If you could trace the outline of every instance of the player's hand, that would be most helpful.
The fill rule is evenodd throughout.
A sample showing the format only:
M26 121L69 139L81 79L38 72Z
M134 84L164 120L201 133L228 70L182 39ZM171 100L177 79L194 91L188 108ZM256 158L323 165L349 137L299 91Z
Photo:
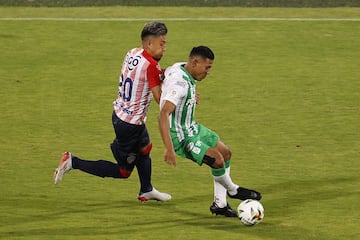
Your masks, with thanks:
M174 151L172 150L165 150L164 159L167 164L168 162L168 164L173 166L176 167L176 155Z
M200 93L196 92L195 96L196 104L199 104L200 102Z

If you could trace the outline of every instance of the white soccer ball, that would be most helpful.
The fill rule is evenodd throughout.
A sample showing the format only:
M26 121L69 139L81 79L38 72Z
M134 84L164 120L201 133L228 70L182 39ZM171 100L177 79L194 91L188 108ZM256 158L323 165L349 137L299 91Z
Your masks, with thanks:
M240 220L244 225L251 226L255 225L259 223L263 220L264 216L264 209L262 205L259 201L250 199L247 199L240 203L237 209L238 216Z

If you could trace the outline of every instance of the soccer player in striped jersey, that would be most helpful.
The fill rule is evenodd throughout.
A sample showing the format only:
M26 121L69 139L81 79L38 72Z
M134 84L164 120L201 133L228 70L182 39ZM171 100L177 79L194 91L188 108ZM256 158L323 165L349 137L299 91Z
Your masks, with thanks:
M122 67L118 90L118 97L114 102L114 111L112 115L112 121L116 137L110 146L117 164L106 160L93 161L81 159L68 152L64 153L54 174L54 180L56 185L60 182L64 174L68 172L72 169L78 169L82 171L99 177L128 178L136 165L140 182L140 190L137 198L142 202L150 200L167 201L172 198L169 194L160 192L153 187L151 183L151 162L150 153L152 146L145 123L148 108L153 97L158 104L160 99L163 71L158 63L162 57L166 49L167 35L167 28L164 23L154 22L150 22L145 25L141 33L142 44L142 48L134 48L127 52Z
M211 167L212 173L214 180L214 201L210 207L210 213L223 215L227 217L237 217L236 211L233 210L227 202L227 195L232 198L236 198L241 200L250 199L260 200L262 196L259 192L242 187L234 183L230 176L230 164L231 152L229 148L222 142L217 134L203 125L195 121L194 115L196 104L196 82L201 81L209 74L214 60L214 54L211 49L205 46L193 47L187 63L177 63L165 70L165 77L162 87L162 93L160 103L159 126L160 131L165 148L165 152L164 159L168 164L176 166L176 159L175 154L189 159L201 166L204 163Z

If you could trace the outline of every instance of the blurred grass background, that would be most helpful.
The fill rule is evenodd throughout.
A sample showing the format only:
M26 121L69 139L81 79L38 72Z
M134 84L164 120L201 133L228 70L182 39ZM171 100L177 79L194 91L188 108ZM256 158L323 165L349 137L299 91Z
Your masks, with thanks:
M0 148L1 154L0 177L0 239L198 239L209 238L240 239L354 239L359 235L357 207L359 200L359 158L360 150L359 119L360 115L359 56L360 23L356 21L164 21L169 28L167 52L161 62L163 68L177 61L185 61L192 46L205 44L215 51L215 63L210 76L198 85L201 101L197 109L197 117L200 122L217 131L233 152L232 179L239 184L257 189L264 194L265 221L254 228L243 227L238 220L212 216L208 209L212 201L213 188L210 170L205 166L200 168L187 160L178 158L178 167L174 169L165 164L162 159L163 149L156 123L158 105L152 104L147 124L154 146L152 153L154 186L173 195L172 201L165 203L150 202L143 204L137 203L138 181L136 171L129 180L101 179L75 171L66 175L59 186L53 186L52 174L63 151L69 151L88 159L112 159L109 145L113 138L111 119L112 103L117 93L118 77L124 55L128 49L140 45L139 33L145 21L14 21L0 20L0 113ZM178 17L282 17L359 18L359 8L300 9L259 8L120 7L58 8L37 8L7 7L0 9L0 17L101 17L159 18ZM230 203L234 208L240 202L230 199Z
M359 7L360 5L359 1L355 0L254 0L250 1L246 0L195 0L197 1L189 0L151 0L153 1L145 0L99 0L95 1L91 0L55 0L57 1L49 0L0 0L0 5L9 6L28 6L65 7L88 6L165 6L190 6L209 7L228 6L251 7L323 7L327 8L332 7Z

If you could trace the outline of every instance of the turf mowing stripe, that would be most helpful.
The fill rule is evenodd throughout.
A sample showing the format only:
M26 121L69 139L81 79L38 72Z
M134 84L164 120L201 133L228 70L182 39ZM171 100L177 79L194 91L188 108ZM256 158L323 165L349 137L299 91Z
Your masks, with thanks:
M0 21L96 21L151 21L155 20L162 21L360 21L360 18L0 18Z

